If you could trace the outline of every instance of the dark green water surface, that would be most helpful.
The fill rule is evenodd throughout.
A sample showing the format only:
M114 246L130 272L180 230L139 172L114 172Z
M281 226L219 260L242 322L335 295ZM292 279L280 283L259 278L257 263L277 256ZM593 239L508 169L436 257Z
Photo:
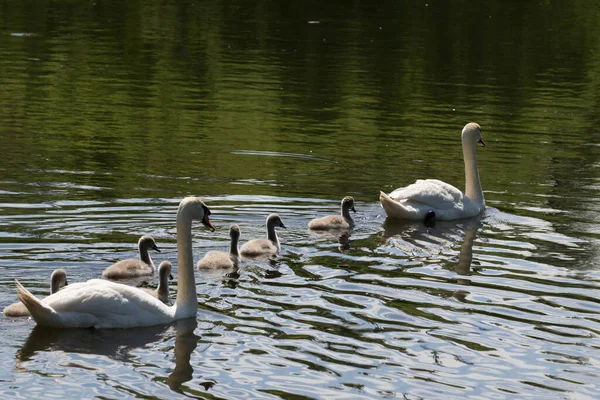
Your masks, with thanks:
M151 256L176 262L175 215L178 202L186 195L202 196L211 209L217 232L194 229L194 256L228 248L228 226L239 223L243 242L264 234L264 216L277 211L288 228L279 232L283 253L269 261L248 261L234 274L196 272L199 309L197 320L147 329L95 331L47 330L24 318L0 318L0 398L376 399L381 398L436 399L595 399L600 391L600 129L600 5L593 1L379 1L375 2L167 1L159 2L85 1L0 1L0 308L16 301L15 277L39 296L47 295L51 270L64 267L72 283L98 277L113 261L136 256L136 242L142 234L153 235L162 251ZM460 130L470 120L481 124L487 146L478 150L478 165L488 208L481 218L437 224L434 228L388 220L378 201L379 189L387 192L422 178L436 178L464 188ZM355 197L357 227L348 238L307 232L309 219L338 212L340 199L348 194ZM178 285L171 281L171 295L174 300Z

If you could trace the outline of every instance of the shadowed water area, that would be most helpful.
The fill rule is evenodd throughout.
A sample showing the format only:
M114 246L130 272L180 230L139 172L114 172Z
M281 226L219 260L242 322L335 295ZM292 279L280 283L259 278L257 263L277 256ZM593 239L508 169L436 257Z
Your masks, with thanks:
M129 330L67 330L40 328L31 319L0 317L0 394L2 398L376 399L381 398L435 399L494 398L595 399L600 391L600 158L600 6L595 2L418 1L392 2L166 1L160 2L80 2L0 1L0 308L16 301L15 277L38 297L48 296L51 271L65 268L70 284L98 277L113 261L137 257L137 241L141 235L153 235L162 253L150 252L156 264L169 259L177 276L175 218L178 202L186 195L201 196L210 208L216 232L193 226L194 262L211 250L229 250L229 225L239 224L242 243L265 235L265 216L276 211L288 229L278 229L282 253L271 260L244 261L238 271L216 272L196 271L198 315L171 325ZM436 178L465 189L460 130L470 120L480 123L487 146L476 150L487 210L480 218L439 222L433 227L387 219L377 196L422 178ZM350 234L319 234L307 231L309 219L338 213L343 196L354 196L356 228ZM156 276L135 284L156 287ZM173 302L178 288L174 279L169 285Z

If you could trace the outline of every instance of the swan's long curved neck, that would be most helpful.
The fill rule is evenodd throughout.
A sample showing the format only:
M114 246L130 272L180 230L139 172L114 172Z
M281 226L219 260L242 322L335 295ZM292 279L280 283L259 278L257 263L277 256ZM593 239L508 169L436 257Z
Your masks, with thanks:
M279 248L280 248L280 244L276 233L274 224L268 223L267 226L267 238L272 242Z
M231 238L230 251L229 250L230 255L234 256L239 258L240 254L239 253L239 247L238 249L239 242L239 238L234 236L234 237Z
M177 317L195 316L198 308L196 293L196 289L193 260L191 232L192 220L187 214L185 208L181 208L177 215L177 238L178 260L178 275L177 280L178 290L176 300L176 309Z
M467 141L467 143L463 137L463 153L465 168L465 182L466 186L465 191L465 195L470 199L478 204L484 204L484 198L481 186L476 157L476 146L474 142Z

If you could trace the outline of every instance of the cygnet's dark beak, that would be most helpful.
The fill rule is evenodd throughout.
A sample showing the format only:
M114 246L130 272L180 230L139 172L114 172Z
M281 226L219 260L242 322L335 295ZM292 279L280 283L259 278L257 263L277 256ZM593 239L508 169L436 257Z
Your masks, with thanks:
M287 229L285 225L281 222L280 225L281 228Z
M208 215L206 213L201 222L204 225L213 232L215 231L215 228L211 222Z
M161 252L157 246L155 245L151 248L154 250L158 252Z
M172 280L174 279L172 274L169 274L169 279Z
M484 141L482 141L484 140L480 138L478 142L481 146L485 147L486 145Z
M68 284L68 280L65 280L64 286L67 286Z
M356 213L356 211L353 205L350 209L352 211L355 213Z

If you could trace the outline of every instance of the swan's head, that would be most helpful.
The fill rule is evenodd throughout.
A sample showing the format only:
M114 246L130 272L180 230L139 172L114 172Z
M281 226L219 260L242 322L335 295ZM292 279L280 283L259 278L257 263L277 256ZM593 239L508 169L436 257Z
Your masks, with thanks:
M60 288L60 287L68 285L66 271L62 269L57 269L52 272L51 277L51 282Z
M462 131L462 137L463 141L467 141L475 143L479 143L480 145L485 146L485 143L482 138L482 130L479 124L473 122L466 124Z
M160 252L159 248L157 246L153 237L145 235L140 238L138 242L138 246L139 248L152 249L158 252Z
M239 239L240 237L240 229L238 225L232 225L230 228L229 232L231 239Z
M343 198L341 204L342 209L345 209L350 210L354 212L356 212L356 211L354 207L354 201L353 197L349 196L347 196Z
M184 214L193 220L199 220L204 225L212 231L216 230L211 222L209 217L211 214L210 210L199 197L186 197L180 202L179 207L178 214Z
M167 261L162 261L159 267L159 281L162 282L166 282L167 278L171 280L173 280L172 271L172 266L171 262Z
M285 229L286 227L281 220L280 216L278 214L274 213L268 216L266 221L267 225L267 226L280 227Z

